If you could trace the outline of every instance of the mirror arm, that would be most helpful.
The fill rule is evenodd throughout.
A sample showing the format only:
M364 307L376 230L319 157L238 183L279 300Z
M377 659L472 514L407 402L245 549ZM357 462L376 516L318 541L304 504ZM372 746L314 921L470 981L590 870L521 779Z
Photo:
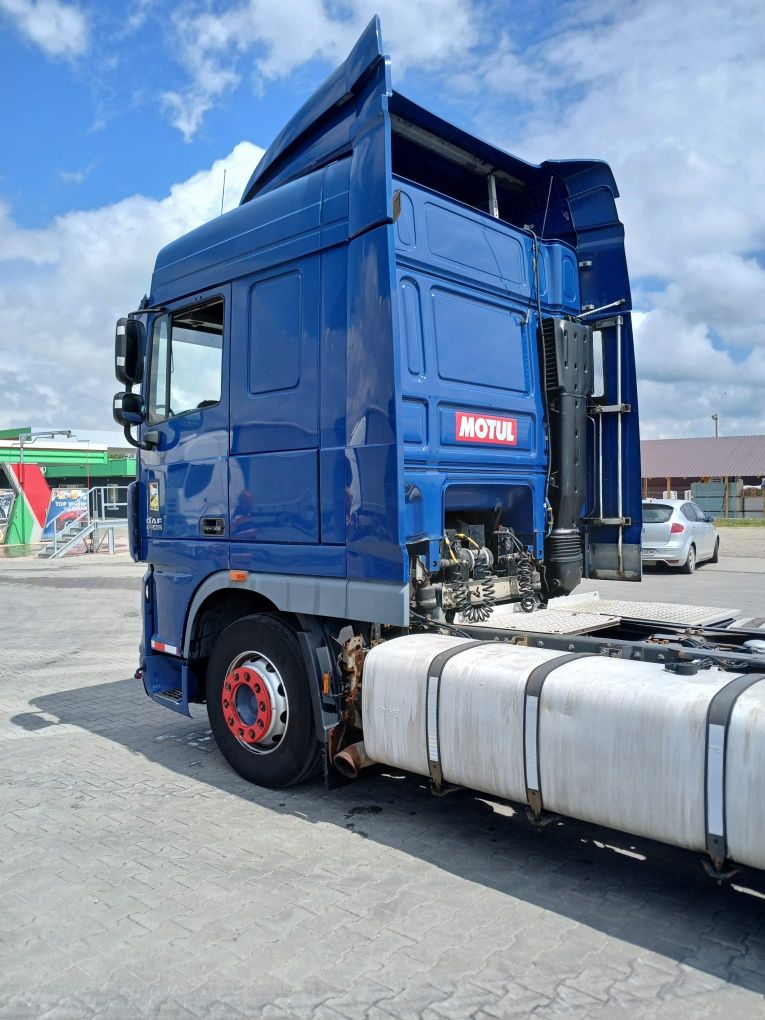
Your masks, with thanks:
M125 438L129 444L139 449L146 450L153 450L157 448L159 444L159 433L155 431L146 434L142 440L136 440L131 433L131 426L126 423L123 427Z

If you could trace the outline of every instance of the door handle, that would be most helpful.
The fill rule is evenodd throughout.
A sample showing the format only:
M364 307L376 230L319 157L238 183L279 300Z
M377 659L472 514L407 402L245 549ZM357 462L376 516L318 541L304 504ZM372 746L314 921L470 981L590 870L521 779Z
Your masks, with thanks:
M214 517L203 517L200 521L200 531L203 536L212 536L219 537L225 535L226 528L224 518Z

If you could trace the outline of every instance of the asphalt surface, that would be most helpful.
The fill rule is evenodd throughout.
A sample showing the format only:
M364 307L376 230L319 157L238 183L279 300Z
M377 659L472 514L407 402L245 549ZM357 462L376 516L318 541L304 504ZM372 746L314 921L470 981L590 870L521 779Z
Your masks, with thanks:
M718 564L702 563L692 575L686 575L677 569L655 564L645 566L642 582L637 583L584 581L576 591L598 591L601 597L641 601L680 602L691 605L702 605L736 609L745 617L765 617L765 528L720 528L720 558Z
M762 1018L765 1014L765 874L745 870L721 887L707 878L695 854L567 820L535 833L518 811L467 792L434 799L419 778L380 773L331 793L319 783L276 793L249 786L228 769L211 740L204 709L192 721L152 704L132 676L137 661L139 567L122 558L83 557L72 562L3 561L0 574L0 1017L268 1017L385 1018L623 1017ZM737 605L765 612L763 570L735 570L729 558L688 578L660 573L628 595L724 605L734 591Z

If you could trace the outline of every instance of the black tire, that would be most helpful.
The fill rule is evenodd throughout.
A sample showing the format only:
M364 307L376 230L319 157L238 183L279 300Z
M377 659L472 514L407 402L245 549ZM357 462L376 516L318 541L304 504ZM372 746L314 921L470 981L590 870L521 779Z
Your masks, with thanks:
M719 552L720 542L719 537L716 540L713 554L709 562L712 563L719 563Z
M687 558L681 569L683 573L690 574L694 574L696 567L696 552L695 545L691 544L689 548Z
M206 687L206 698L210 725L218 746L226 760L239 775L257 785L273 788L290 786L313 777L319 769L321 761L321 746L316 736L308 680L297 640L293 632L281 621L271 616L259 614L245 617L228 626L218 638L209 660ZM223 692L229 667L240 657L250 652L265 657L277 670L288 700L288 715L286 729L277 746L265 753L259 753L238 740L224 719Z

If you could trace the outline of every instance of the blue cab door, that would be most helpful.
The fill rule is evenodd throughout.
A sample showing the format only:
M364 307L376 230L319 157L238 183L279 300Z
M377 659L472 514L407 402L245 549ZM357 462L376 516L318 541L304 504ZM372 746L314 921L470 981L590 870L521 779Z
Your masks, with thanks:
M230 493L229 498L232 568L293 573L333 573L332 567L321 558L319 508L319 410L320 278L321 257L318 252L235 281L232 287L232 314L235 325L232 343L231 423ZM338 569L345 562L335 549L324 553L336 556Z
M210 572L228 567L229 516L228 509L230 283L168 304L165 311L150 320L148 336L149 356L144 388L147 419L141 430L142 437L153 439L154 449L140 452L140 505L143 557L152 565L155 594L152 642L174 648L180 647L185 613L194 590Z

